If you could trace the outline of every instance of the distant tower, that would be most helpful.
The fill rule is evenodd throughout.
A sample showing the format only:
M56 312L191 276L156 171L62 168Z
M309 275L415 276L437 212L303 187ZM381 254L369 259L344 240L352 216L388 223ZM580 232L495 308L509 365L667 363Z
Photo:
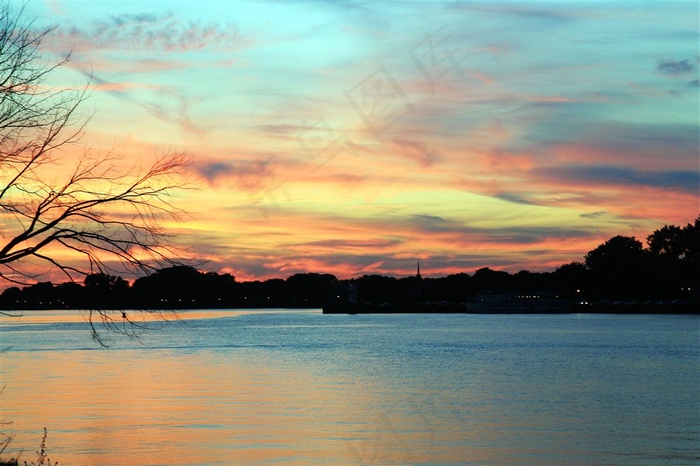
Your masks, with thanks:
M420 262L418 259L417 264L417 272L416 276L419 280L423 278L422 277L420 273Z

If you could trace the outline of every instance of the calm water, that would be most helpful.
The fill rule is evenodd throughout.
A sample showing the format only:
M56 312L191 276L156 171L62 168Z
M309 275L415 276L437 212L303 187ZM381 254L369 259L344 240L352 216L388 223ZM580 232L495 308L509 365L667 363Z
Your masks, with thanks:
M35 461L44 426L48 427L48 455L62 465L400 464L673 465L696 464L700 457L700 321L697 316L561 315L550 316L484 315L322 315L320 311L188 312L181 321L146 333L139 342L115 339L110 350L92 344L86 325L76 312L30 312L20 319L2 318L0 341L13 349L2 355L2 416L16 436L12 448L25 450L21 460Z

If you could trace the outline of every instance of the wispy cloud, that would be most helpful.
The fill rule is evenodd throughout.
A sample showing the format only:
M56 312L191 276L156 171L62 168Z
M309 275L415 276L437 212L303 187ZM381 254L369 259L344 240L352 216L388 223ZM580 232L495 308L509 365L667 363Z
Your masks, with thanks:
M537 172L548 178L555 178L569 184L580 184L588 186L610 186L647 187L675 191L697 194L700 190L700 174L697 170L689 171L650 171L624 167L599 165L601 166L570 166L538 169Z
M233 189L238 189L249 192L256 192L264 188L274 176L271 159L266 160L252 160L200 161L195 161L194 168L195 172L203 177L212 185L220 186L223 184L226 188Z
M397 154L416 161L420 166L427 167L432 165L440 160L440 156L435 149L429 147L427 143L418 140L401 138L397 138L392 141L398 146Z
M199 50L212 47L222 50L235 50L248 47L254 43L253 39L240 33L237 27L230 24L222 25L214 22L186 21L172 13L144 13L135 14L110 15L103 19L99 19L84 25L74 25L69 28L58 28L58 39L66 45L71 45L79 52L90 50L118 50L162 52L175 52L179 53Z
M694 73L697 73L698 67L698 60L682 59L684 60L665 60L659 61L656 67L657 71L664 74L673 76L686 75Z
M595 219L600 218L606 215L606 211L597 211L593 212L580 214L580 217L584 218Z
M469 4L465 4L466 8L478 11L487 12L501 15L514 17L523 20L541 22L549 24L557 24L571 21L574 18L562 8L552 8L532 6L523 6L507 4L508 5L473 6Z

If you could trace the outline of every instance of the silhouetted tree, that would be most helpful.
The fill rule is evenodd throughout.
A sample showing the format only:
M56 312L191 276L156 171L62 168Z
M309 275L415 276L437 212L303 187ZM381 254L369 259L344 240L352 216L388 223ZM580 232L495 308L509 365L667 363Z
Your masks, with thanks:
M77 283L73 282L65 282L54 287L54 291L56 298L56 304L55 308L67 308L72 309L81 308L85 308L84 288ZM124 282L127 286L128 286L128 283Z
M683 228L673 225L666 225L662 228L654 231L647 239L653 267L655 287L660 297L669 298L678 296L680 291L690 291L697 286L700 269L699 253L700 249L700 216L693 224L688 224Z
M162 218L179 218L181 212L171 204L167 196L182 185L188 158L180 153L160 156L150 168L119 171L117 163L122 157L85 150L77 158L67 148L76 146L84 132L87 119L79 115L79 107L89 96L89 86L70 89L52 87L51 78L57 70L68 62L69 56L55 64L48 64L39 48L53 28L36 31L32 22L23 18L23 10L14 13L6 2L0 5L0 222L3 226L0 238L0 279L21 283L34 278L26 264L30 261L61 270L70 280L96 272L106 273L114 269L113 262L148 274L161 265L171 263L177 253L161 225ZM82 264L66 261L66 251L83 258Z
M8 287L0 296L0 309L5 310L9 310L18 309L22 308L23 294L19 287Z
M86 276L84 280L84 285L83 294L91 309L123 309L126 303L129 290L129 284L122 278L117 276L101 273L97 273Z
M554 273L556 284L556 289L566 292L575 297L580 297L579 294L587 295L592 291L589 287L590 281L590 275L589 270L584 263L576 261L563 265L557 268Z
M487 267L479 269L473 274L472 281L478 291L500 291L507 290L509 287L510 275L504 271L495 271Z
M593 250L588 252L585 257L585 265L595 272L604 272L610 270L614 270L632 264L637 265L643 256L642 243L637 240L633 237L622 236L618 235L608 240L603 244Z
M459 273L449 275L445 277L437 278L427 278L423 280L421 294L423 301L441 301L462 302L466 301L467 297L473 294L470 277L467 273Z
M585 259L586 265L590 270L598 292L614 298L637 297L646 296L649 290L648 286L649 280L649 264L646 259L641 242L632 237L617 235L586 254Z
M526 270L522 270L511 276L512 288L513 290L522 291L539 291L551 289L554 285L551 273L531 272Z
M335 276L330 274L308 273L299 273L288 277L286 281L292 300L291 304L295 306L310 307L319 307L330 301L334 290L334 285L337 280Z
M90 82L79 88L54 87L52 80L56 72L70 60L70 54L53 65L44 58L39 47L54 28L36 30L32 21L24 18L24 9L14 10L4 1L0 6L0 226L0 280L23 284L36 280L38 267L60 271L71 281L99 272L109 273L128 268L147 275L163 265L176 263L179 252L162 226L163 219L179 219L183 213L170 202L170 194L186 186L185 177L189 159L186 155L167 153L157 157L153 165L122 170L123 156L111 152L101 153L79 147L88 119L78 111L89 96ZM111 322L115 317L121 324L122 314L101 309L97 313L104 322Z
M655 255L667 257L673 259L679 259L685 257L684 230L677 226L673 225L670 226L666 225L662 228L655 231L647 237L647 242L650 252Z
M673 225L666 225L660 229L654 231L647 239L650 252L656 255L666 257L672 259L679 259L690 262L697 261L700 257L700 215L693 223L689 223L683 228Z
M290 300L290 294L288 284L285 279L273 278L260 283L257 291L258 291L256 306L261 307L285 307Z
M54 298L54 288L52 282L40 282L24 288L23 287L22 293L24 308L29 309L40 309L53 306Z
M411 305L420 302L425 301L426 298L424 294L428 286L426 279L420 278L416 276L407 276L396 280L394 286L394 294L391 298L392 301L405 305Z
M358 300L361 302L365 302L379 304L386 302L393 302L399 299L400 295L397 291L396 284L397 278L372 274L374 275L364 275L356 280Z
M684 259L694 266L694 270L700 272L700 214L691 225L689 222L683 229L683 239Z
M207 273L202 275L201 281L202 291L199 296L202 306L214 308L229 307L234 307L239 305L238 300L239 288L234 276L228 273L221 274L213 273Z
M161 269L148 276L137 279L132 286L134 295L142 307L161 309L165 308L176 309L191 307L199 292L199 272L191 266L174 266Z

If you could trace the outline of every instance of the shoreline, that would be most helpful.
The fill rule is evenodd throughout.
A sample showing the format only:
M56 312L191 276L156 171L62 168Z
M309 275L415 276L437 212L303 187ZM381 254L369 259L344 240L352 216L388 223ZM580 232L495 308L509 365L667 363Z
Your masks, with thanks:
M452 303L425 305L410 305L404 306L368 304L323 306L323 314L505 314L539 314L543 315L550 314L676 314L700 314L700 303L685 302L681 303L662 303L658 304L630 302L621 302L619 303L606 303L576 304L572 303L570 307L557 309L508 309L504 308L482 309L469 309L469 303Z

